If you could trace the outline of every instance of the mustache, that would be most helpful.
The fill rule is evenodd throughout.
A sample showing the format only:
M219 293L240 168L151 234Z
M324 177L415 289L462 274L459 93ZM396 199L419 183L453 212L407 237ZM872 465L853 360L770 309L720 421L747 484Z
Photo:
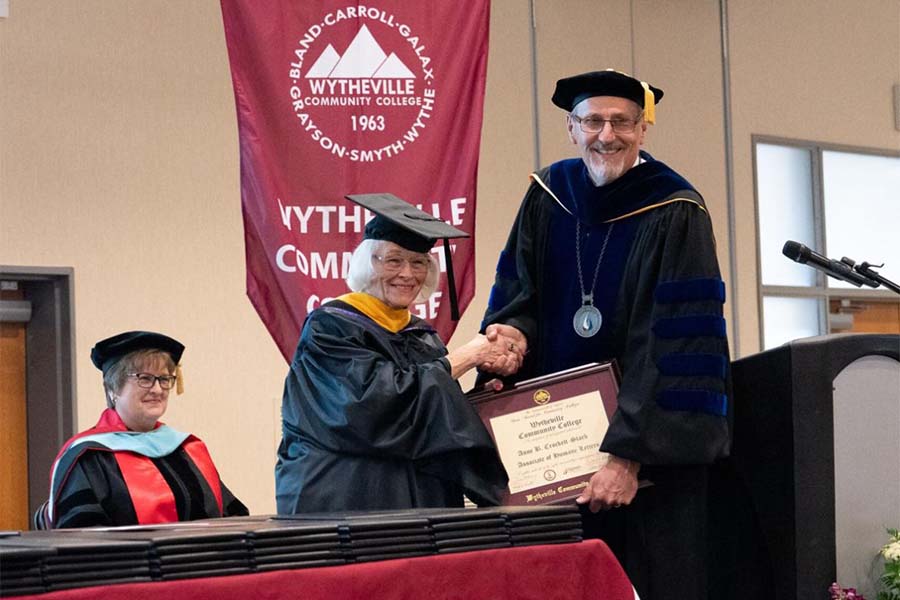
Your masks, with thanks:
M590 149L600 151L620 150L624 148L622 144L615 142L607 144L604 144L600 142L596 142L590 146Z

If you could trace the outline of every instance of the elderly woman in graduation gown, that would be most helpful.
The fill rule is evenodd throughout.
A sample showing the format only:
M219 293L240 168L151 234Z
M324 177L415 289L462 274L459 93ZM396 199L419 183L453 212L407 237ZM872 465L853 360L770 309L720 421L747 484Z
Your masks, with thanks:
M181 393L179 361L185 346L170 337L154 332L131 331L98 342L91 352L92 363L102 371L107 407L95 426L71 438L62 448L52 467L50 500L35 517L38 527L55 528L149 524L248 514L246 507L223 484L204 443L193 435L177 431L158 421L166 411L169 392L177 384Z
M511 372L522 360L506 340L479 335L450 354L432 326L410 313L409 307L428 298L437 286L439 267L430 252L435 240L422 236L415 221L403 217L413 212L434 222L434 218L391 195L384 194L394 203L386 209L360 201L361 196L348 197L374 211L383 210L366 225L365 238L352 255L347 282L351 292L319 307L308 315L286 380L283 401L283 436L275 469L278 513L463 506L463 495L479 505L497 504L508 480L490 436L455 380L467 370L483 364L509 364Z

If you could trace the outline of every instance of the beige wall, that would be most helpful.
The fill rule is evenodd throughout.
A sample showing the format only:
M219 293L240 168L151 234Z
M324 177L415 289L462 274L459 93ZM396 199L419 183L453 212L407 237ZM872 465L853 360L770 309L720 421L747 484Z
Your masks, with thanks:
M756 247L751 135L763 135L831 143L897 152L900 148L900 133L895 129L891 86L900 83L900 0L821 1L811 0L785 2L765 0L757 2L729 2L731 57L735 205L738 230L736 254L742 348L745 354L758 350L759 324L757 297L758 268Z
M206 439L228 485L257 513L274 511L273 464L279 429L278 408L286 366L245 296L236 119L219 5L215 0L10 0L10 18L0 20L0 265L74 267L79 428L92 424L103 403L99 375L87 359L93 342L120 329L147 328L169 332L185 342L186 394L171 401L167 421ZM492 3L490 59L479 179L477 294L450 346L475 332L485 306L496 258L539 153L542 164L574 154L564 134L562 113L548 102L555 79L576 72L609 66L634 73L667 91L647 140L647 150L688 176L707 198L718 240L719 258L729 283L737 283L739 355L759 350L751 135L761 134L891 150L900 149L900 134L894 129L890 87L900 81L900 0L741 0L728 2L736 239L729 237L719 1L711 0L535 0L538 106L532 106L531 8L526 0L497 0ZM736 248L736 280L728 268L731 248Z

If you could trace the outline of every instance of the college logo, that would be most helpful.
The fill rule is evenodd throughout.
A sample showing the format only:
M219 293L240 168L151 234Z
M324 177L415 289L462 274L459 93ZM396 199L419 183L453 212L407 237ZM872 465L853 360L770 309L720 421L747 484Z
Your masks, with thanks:
M312 24L300 37L289 64L291 110L299 132L312 140L322 151L342 159L366 163L389 159L405 151L421 137L433 112L436 100L434 70L424 42L409 25L403 23L393 14L374 7L350 6L325 14L320 22ZM334 40L347 38L352 33L352 40L343 48Z
M538 389L533 395L533 400L536 404L541 405L548 403L551 399L551 394L547 390L543 389Z

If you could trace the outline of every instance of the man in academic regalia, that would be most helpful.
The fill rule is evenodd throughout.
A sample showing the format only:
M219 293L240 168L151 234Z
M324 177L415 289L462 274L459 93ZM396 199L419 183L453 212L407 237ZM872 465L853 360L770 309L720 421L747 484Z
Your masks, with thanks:
M681 175L640 149L663 90L611 69L558 80L552 102L567 112L567 132L582 158L559 161L535 173L500 258L484 324L486 333L502 333L529 351L515 381L590 363L617 360L623 373L616 411L600 448L610 459L593 477L577 501L594 514L586 516L586 529L608 541L643 599L706 599L707 485L709 464L729 453L728 396L729 356L723 315L724 287L719 271L710 219L703 198ZM653 483L639 490L639 481Z

